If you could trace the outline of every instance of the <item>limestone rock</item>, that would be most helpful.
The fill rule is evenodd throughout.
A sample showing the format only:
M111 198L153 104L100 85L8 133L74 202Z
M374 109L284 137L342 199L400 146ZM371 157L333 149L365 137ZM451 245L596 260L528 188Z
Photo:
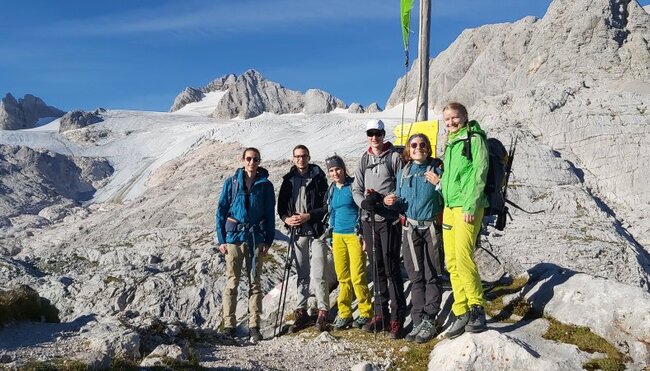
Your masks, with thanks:
M47 106L42 99L27 93L24 97L17 100L8 92L5 97L0 101L0 130L14 130L31 128L36 126L40 118L53 117L61 117L65 112L51 106Z
M372 102L366 109L367 114L368 113L372 113L381 112L382 110L376 102Z
M548 264L543 264L531 270L529 284L522 290L523 296L538 313L543 313L562 322L587 327L619 348L622 352L630 355L636 364L642 369L650 365L650 293L643 289L626 285L613 281L567 270Z
M189 103L197 102L203 99L207 93L218 91L225 92L210 115L211 117L224 118L228 119L237 117L246 119L258 116L265 112L279 114L304 112L309 113L325 113L337 108L345 108L346 106L344 102L323 91L315 89L308 90L304 95L297 91L287 89L279 84L268 80L255 70L248 70L239 76L228 74L213 81L203 88L187 88L177 96L170 111L176 111Z
M204 98L205 94L201 90L190 87L186 87L181 93L177 95L172 106L168 112L174 112L178 110L187 104L197 102Z
M170 345L162 344L157 347L148 355L144 358L140 364L141 367L146 367L165 366L170 360L176 363L181 363L188 362L189 356L187 349L182 348L179 346L174 344Z
M62 133L70 130L83 128L90 125L104 121L101 115L103 109L98 109L93 112L81 111L71 111L64 115L60 120L59 132Z
M348 111L350 113L364 113L365 111L364 107L358 103L353 103L349 106Z
M345 108L345 104L339 99L334 97L328 93L318 89L308 89L304 96L304 112L308 114L328 113L329 112L336 108Z

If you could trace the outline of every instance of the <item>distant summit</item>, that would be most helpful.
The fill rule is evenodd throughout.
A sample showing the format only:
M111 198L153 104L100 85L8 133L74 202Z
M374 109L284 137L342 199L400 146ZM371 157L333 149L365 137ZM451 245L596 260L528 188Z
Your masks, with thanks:
M232 74L225 75L211 82L203 88L196 88L188 87L176 97L170 112L182 111L184 107L189 110L189 104L197 104L207 98L207 94L219 92L223 93L213 102L214 110L209 102L202 107L203 111L209 110L209 116L228 119L238 117L244 119L255 117L265 112L277 114L294 113L302 112L312 114L329 112L337 108L347 108L346 104L341 100L324 91L316 89L310 89L304 94L297 91L287 89L275 82L266 79L257 71L251 69L239 76Z
M38 125L39 119L46 118L54 118L63 116L65 112L51 106L46 105L44 101L38 97L28 94L17 100L8 92L5 97L0 101L0 129L9 130L13 130L33 128Z

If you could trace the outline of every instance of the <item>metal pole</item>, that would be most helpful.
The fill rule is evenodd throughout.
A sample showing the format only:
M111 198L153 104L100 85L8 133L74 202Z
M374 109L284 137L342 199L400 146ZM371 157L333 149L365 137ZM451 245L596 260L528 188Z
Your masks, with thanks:
M285 266L283 274L283 280L281 283L281 290L278 304L278 308L276 314L276 318L274 330L274 337L278 335L282 332L282 326L285 307L286 299L288 288L290 273L292 262L295 237L295 228L291 228L289 243L285 261ZM278 331L278 321L280 330Z
M419 23L419 41L418 52L419 74L420 78L419 83L419 94L418 106L416 110L416 121L427 121L428 117L428 100L429 78L429 48L430 26L431 5L429 0L420 0Z

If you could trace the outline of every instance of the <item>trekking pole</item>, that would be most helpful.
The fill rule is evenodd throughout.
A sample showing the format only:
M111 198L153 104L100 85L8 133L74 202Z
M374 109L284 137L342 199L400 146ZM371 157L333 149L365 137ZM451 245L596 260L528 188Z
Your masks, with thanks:
M290 232L290 237L286 256L285 261L285 265L283 273L283 280L281 283L281 289L276 316L274 331L274 337L278 335L278 320L281 333L284 312L286 299L289 281L290 272L292 263L292 254L294 246L295 234L295 228L291 227Z
M371 236L373 256L373 294L374 298L373 313L373 320L377 318L377 310L379 293L379 289L377 279L377 251L375 242L375 214L374 210L370 212L371 224ZM374 330L374 335L376 340L377 332L377 325L375 321ZM383 326L384 321L382 312L382 317L381 321Z

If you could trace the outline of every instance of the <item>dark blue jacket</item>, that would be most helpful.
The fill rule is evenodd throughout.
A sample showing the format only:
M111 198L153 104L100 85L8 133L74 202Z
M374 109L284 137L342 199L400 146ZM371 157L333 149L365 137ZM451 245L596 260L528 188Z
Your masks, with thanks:
M275 196L273 186L268 177L268 171L260 167L257 171L256 178L249 193L249 208L246 207L246 197L243 168L237 169L234 175L225 180L216 211L216 236L219 244L228 243L252 242L254 238L255 244L264 243L270 246L273 241L275 233ZM233 183L237 183L237 192L233 199L232 191Z

